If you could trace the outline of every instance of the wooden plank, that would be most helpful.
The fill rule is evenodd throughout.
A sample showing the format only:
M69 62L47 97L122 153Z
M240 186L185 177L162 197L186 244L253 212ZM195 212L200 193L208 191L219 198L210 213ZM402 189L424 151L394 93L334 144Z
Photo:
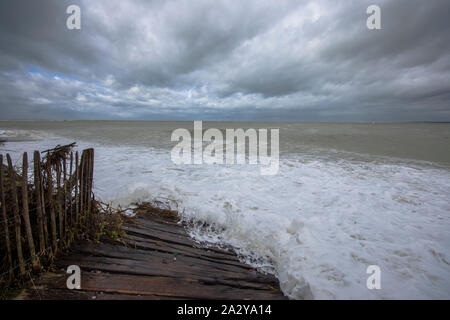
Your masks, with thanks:
M235 281L237 282L242 281L254 284L269 285L273 285L277 282L272 276L259 273L253 269L249 270L230 265L215 263L202 259L197 259L180 255L165 254L160 252L151 252L129 248L120 245L110 247L106 244L103 244L95 246L85 242L83 245L75 248L69 258L61 258L68 266L70 263L79 265L92 270L100 270L108 272L117 272L129 274L135 274L155 276L161 276L184 277L189 276L213 283L219 279L231 282Z
M142 237L139 231L134 235L132 231L127 234L127 236L131 245L135 240L150 245L155 245L158 247L163 247L168 249L172 248L180 250L186 250L194 254L199 254L220 260L225 260L239 263L239 259L232 252L217 248L218 247L200 248L200 245L194 241L185 243L179 243L180 235L190 240L187 236L186 232L182 226L178 225L163 226L159 223L155 223L153 218L149 219L136 218L137 224L133 223L128 223L124 224L124 227L138 227L153 234L153 237ZM177 237L170 242L165 241L163 237L160 237L161 232L169 237L174 233ZM175 234L174 230L178 230Z
M43 209L44 205L42 202L42 197L41 193L42 189L41 182L42 184L41 175L41 171L40 156L39 151L34 151L34 181L36 197L36 203L37 207L36 208L38 228L39 244L39 249L42 254L45 250L45 243L44 228Z
M27 152L23 152L22 176L22 214L26 232L27 236L28 244L33 268L37 268L39 264L38 259L36 255L34 241L31 226L29 214L28 183L28 159Z
M156 221L156 219L150 219L140 218L138 214L132 224L142 226L149 229L150 230L156 230L162 232L166 232L170 234L180 235L184 237L185 235L186 237L186 231L183 224L182 223L175 225L169 225Z
M168 233L155 230L150 230L144 227L137 225L126 224L122 227L127 233L150 239L162 240L169 243L177 244L181 245L185 245L193 247L197 245L193 240L187 237L173 235Z
M259 300L280 298L280 295L268 290L244 289L223 285L207 285L199 280L187 278L157 277L141 277L125 275L115 275L105 274L85 273L83 276L83 290L100 291L110 293L117 293L139 295L153 295L192 299L255 299Z
M243 267L240 265L229 264L200 256L186 255L181 252L170 253L159 251L151 251L123 246L116 246L105 243L101 244L83 243L83 245L78 245L73 248L74 252L84 253L97 256L128 259L133 260L146 262L149 260L156 260L170 262L175 258L177 263L183 264L187 266L199 266L220 272L233 272L237 274L243 273L247 278L255 276L262 281L266 281L268 278L263 275L256 272L253 268Z
M17 176L13 166L11 158L9 154L7 154L7 159L9 171L9 178L11 187L12 205L14 216L15 227L16 243L17 253L19 264L20 274L23 275L25 274L25 266L22 249L21 236L21 221L19 213L19 208L17 190L17 185L16 180Z
M157 230L162 232L173 233L186 237L186 232L185 225L181 224L164 224L157 220L153 217L150 219L141 218L138 216L135 221L136 221L135 225L143 226L147 229L152 230ZM235 254L228 250L230 248L223 248L211 247L209 250L219 254L226 255L230 259L238 261Z
M142 277L136 276L101 273L81 272L82 283L81 288L82 292L90 291L94 294L98 292L114 294L120 294L136 296L157 296L169 298L188 299L217 299L215 300L240 299L265 300L272 299L286 299L275 290L242 289L224 285L207 285L199 280L188 278L156 277ZM66 288L65 277L56 277L37 284L43 284L54 289L62 289Z
M14 300L109 300L172 300L176 300L176 298L167 297L150 295L141 295L111 294L100 292L95 293L88 291L63 289L51 288L44 287L37 290L31 288L25 290Z
M5 188L4 187L4 174L3 159L3 155L0 155L0 195L1 207L2 217L3 231L5 238L5 245L8 258L9 268L9 276L11 280L13 273L13 265L11 249L11 245L9 235L9 223L6 210Z
M70 300L163 300L173 300L178 298L164 296L148 295L138 295L114 293L108 293L100 291L78 290L68 290L66 286L67 274L63 272L53 273L48 273L43 275L40 279L36 279L34 287L23 290L21 294L14 299L17 300L61 300L65 299Z
M186 256L193 257L197 257L214 262L215 262L237 266L247 269L251 269L253 268L240 262L236 259L237 260L228 259L228 257L223 257L218 255L212 254L206 249L192 248L185 246L176 245L167 243L162 241L154 241L137 237L131 235L127 235L126 244L136 249L157 251L164 252L172 254L182 254Z
M146 266L135 261L126 260L114 258L103 258L76 254L69 257L62 257L55 262L57 266L64 268L70 265L75 264L79 266L82 270L91 271L96 271L142 276L159 276L179 278L183 278L188 276L194 279L200 280L207 285L227 285L238 288L251 288L264 290L268 290L277 285L274 283L260 283L234 277L228 277L226 278L214 273L206 273L204 269L191 269L183 271L185 267L181 265L175 268L170 266L170 264L150 264Z

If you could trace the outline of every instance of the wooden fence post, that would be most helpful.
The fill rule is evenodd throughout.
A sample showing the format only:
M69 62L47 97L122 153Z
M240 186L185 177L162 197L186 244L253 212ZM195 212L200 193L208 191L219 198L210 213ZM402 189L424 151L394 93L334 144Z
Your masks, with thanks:
M32 232L29 214L28 195L28 159L27 152L23 152L22 176L22 214L24 223L27 236L28 244L32 262L33 268L36 268L38 265L38 261L36 255L34 242Z
M59 240L63 242L64 236L64 226L63 228L64 219L62 210L63 210L62 202L61 181L61 165L59 161L56 164L56 201L58 213L59 229Z
M68 227L68 212L67 207L68 209L67 200L68 196L67 195L67 171L66 156L64 155L62 160L63 162L62 183L62 195L63 203L62 208L63 206L63 212L64 224L65 234L66 246L68 246L69 239L70 237L70 233Z
M34 151L34 180L36 196L36 201L37 209L36 207L37 215L38 230L39 238L39 248L42 254L45 250L44 224L43 213L43 209L44 205L42 201L41 188L41 182L42 184L41 175L41 171L40 156L39 151Z
M90 179L89 177L90 185L90 201L91 205L90 209L94 208L93 207L93 202L92 204L93 198L93 186L94 180L93 182L94 176L94 149L91 148L90 151Z
M75 166L76 170L75 175L75 220L77 225L78 225L79 213L79 190L80 174L79 159L79 155L78 151L76 151L75 158Z
M57 234L56 219L54 210L53 189L53 179L51 169L51 165L49 161L47 161L47 165L46 169L47 173L47 201L49 205L51 222L52 235L52 239L53 253L56 253L57 249Z
M71 152L70 155L69 177L68 182L68 187L67 196L69 215L68 213L70 235L69 242L70 243L73 239L73 234L74 236L73 228L75 227L74 223L73 214L73 202L72 204L73 198L72 194L73 188L73 152Z
M85 186L85 182L84 184L85 178L85 152L83 151L81 155L80 170L80 212L82 216L84 216L84 212Z
M91 211L92 206L91 203L91 197L92 183L91 178L92 174L92 154L91 149L87 149L87 168L88 166L87 175L87 187L86 189L87 193L86 197L87 205L87 212L90 220L92 218Z
M7 159L9 171L9 177L11 188L12 201L15 224L16 243L18 260L19 260L20 274L23 275L25 274L25 267L22 249L21 238L21 222L19 212L18 198L17 191L17 186L16 179L17 177L12 164L11 158L9 154L7 154Z
M3 155L0 155L0 195L1 207L3 222L3 226L4 226L3 230L5 237L5 244L8 257L9 267L9 276L11 280L13 273L13 264L11 250L11 246L9 236L9 223L6 211L5 189L4 188L4 174L3 159Z
M42 211L43 223L44 238L45 242L45 248L49 247L50 245L47 216L46 211L47 211L46 206L45 196L44 181L44 174L45 168L42 166L40 160L40 173L39 171L40 177L39 175L41 189L40 194L41 192L41 200L42 208L41 206Z
M72 204L73 196L73 162L74 158L73 156L73 152L71 152L70 157L69 177L68 187L69 189L68 193L69 201L70 222L71 225L73 225L73 202Z

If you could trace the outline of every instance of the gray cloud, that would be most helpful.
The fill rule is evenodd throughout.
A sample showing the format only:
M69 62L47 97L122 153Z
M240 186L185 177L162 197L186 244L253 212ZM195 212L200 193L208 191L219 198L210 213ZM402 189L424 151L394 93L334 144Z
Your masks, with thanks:
M379 1L382 13L382 30L371 31L366 28L366 9L373 1L290 0L270 1L205 1L180 0L174 1L125 1L50 0L29 1L18 0L0 2L0 119L159 119L342 121L450 121L450 25L448 0L415 0ZM75 31L66 30L66 9L69 4L78 4L82 11L82 29Z

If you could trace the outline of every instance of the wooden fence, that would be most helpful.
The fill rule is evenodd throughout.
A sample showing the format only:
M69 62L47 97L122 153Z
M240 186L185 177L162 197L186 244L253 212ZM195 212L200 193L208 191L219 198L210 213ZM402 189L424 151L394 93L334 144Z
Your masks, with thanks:
M94 163L94 149L83 149L80 160L78 151L72 152L73 144L45 151L45 155L42 159L39 151L34 152L32 169L30 171L27 152L23 154L21 174L14 168L10 155L6 153L6 165L2 154L0 157L0 197L1 207L0 254L1 259L0 274L0 283L22 278L31 271L40 269L51 262L59 251L66 249L77 236L91 223L95 200L92 192ZM33 178L29 180L29 174L32 170Z

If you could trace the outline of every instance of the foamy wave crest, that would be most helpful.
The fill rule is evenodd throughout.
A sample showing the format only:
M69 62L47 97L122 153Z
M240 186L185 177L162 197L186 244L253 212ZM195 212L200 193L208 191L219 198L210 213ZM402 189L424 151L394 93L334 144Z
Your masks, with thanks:
M99 195L123 205L135 201L162 198L174 200L186 221L191 223L190 233L199 241L233 246L243 258L266 271L275 273L279 278L283 291L292 298L323 298L327 299L352 298L420 298L449 297L450 281L448 247L450 240L448 232L450 225L448 192L450 188L450 173L446 170L397 164L341 161L335 161L299 156L282 159L279 175L271 177L260 176L258 166L244 165L215 165L187 166L171 164L168 150L118 149L96 148L96 187ZM366 267L372 264L380 265L383 275L383 290L367 290L366 285Z

